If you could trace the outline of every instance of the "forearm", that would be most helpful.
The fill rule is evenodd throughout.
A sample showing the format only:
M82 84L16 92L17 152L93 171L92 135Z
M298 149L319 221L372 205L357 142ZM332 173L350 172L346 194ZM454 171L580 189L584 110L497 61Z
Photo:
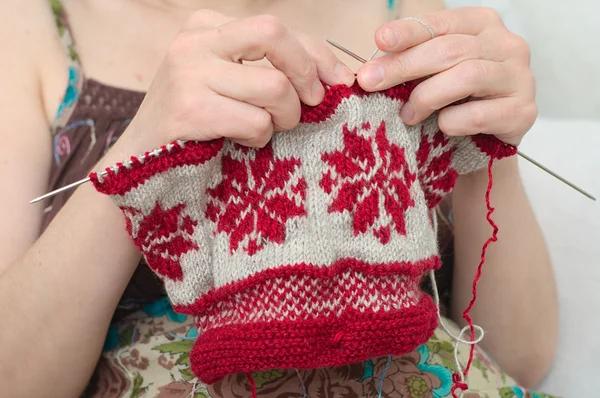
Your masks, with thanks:
M77 190L44 233L26 253L0 276L0 318L2 322L0 337L0 377L3 394L15 397L74 397L81 393L96 365L113 312L139 260L139 255L126 234L122 215L109 198L96 192L90 183ZM35 382L31 382L31 375L35 375Z
M543 237L525 193L518 171L517 159L515 157L498 162L494 169L494 184L491 197L492 206L497 209L492 216L499 228L498 241L489 246L483 271L478 287L477 302L472 312L472 317L487 333L482 345L499 363L502 368L529 387L538 384L551 365L557 338L557 303L555 285L550 261ZM484 197L488 181L486 169L458 179L453 195L453 210L455 233L455 266L453 286L452 314L455 319L462 319L462 313L471 297L471 287L477 265L480 261L482 244L491 234L492 230L486 219L486 206Z

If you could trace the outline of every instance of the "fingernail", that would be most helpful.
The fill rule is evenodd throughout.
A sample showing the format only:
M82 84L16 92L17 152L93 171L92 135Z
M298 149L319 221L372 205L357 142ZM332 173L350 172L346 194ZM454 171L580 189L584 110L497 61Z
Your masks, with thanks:
M354 73L344 64L340 62L341 63L337 63L335 67L334 72L341 82L349 86L354 82Z
M396 46L399 42L399 35L397 31L395 29L388 27L383 30L382 35L382 40L387 46L392 47Z
M322 83L318 79L314 81L312 88L312 96L321 100L324 94L324 89Z
M406 102L401 109L400 114L400 115L405 123L410 123L413 119L415 115L414 111L410 103L411 102Z
M383 67L376 65L368 66L364 68L361 74L364 82L369 86L373 86L373 87L378 85L383 81L384 77L384 72Z

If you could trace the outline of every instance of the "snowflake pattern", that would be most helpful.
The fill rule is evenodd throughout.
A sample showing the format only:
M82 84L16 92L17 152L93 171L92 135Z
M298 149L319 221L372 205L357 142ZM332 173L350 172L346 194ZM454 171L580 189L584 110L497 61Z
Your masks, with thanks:
M322 160L330 167L319 182L322 189L333 198L328 210L331 213L351 212L353 217L353 228L355 236L371 231L382 244L387 244L390 240L392 229L401 235L406 235L405 211L416 204L410 195L410 188L416 179L416 174L410 172L406 158L404 149L395 144L391 144L386 135L386 124L383 120L373 133L370 123L363 123L361 127L350 130L347 125L343 125L343 150L322 154Z
M127 231L132 238L136 246L144 255L149 267L158 274L173 280L182 280L183 276L180 260L182 255L192 250L198 250L198 246L192 241L192 235L198 223L187 216L181 216L186 204L180 204L168 209L164 209L157 203L153 210L146 217L137 209L131 207L121 208L127 217ZM134 232L134 221L136 225Z
M419 180L423 189L428 208L432 208L439 204L445 194L450 193L455 184L458 174L456 170L451 167L452 158L455 148L450 141L441 131L437 131L434 135L424 134L421 127L422 138L416 156L419 173Z
M275 159L272 147L268 145L262 149L251 150L235 144L222 158L222 170L223 180L215 186L207 190L207 195L213 199L208 202L205 214L208 219L217 224L217 233L227 233L230 239L230 251L233 255L242 244L244 252L252 256L264 248L268 242L282 244L286 238L286 222L291 219L306 216L305 204L307 185L305 180L299 173L301 162L296 158Z

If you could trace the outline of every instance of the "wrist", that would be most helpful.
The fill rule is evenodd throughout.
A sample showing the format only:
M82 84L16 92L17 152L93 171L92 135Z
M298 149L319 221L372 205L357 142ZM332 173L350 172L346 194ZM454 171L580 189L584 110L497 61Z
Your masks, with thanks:
M520 176L517 155L495 161L493 167L493 178L495 183L505 180L512 181L520 181ZM487 186L489 178L488 173L488 168L485 167L473 172L461 175L457 178L457 185L479 185L483 184Z

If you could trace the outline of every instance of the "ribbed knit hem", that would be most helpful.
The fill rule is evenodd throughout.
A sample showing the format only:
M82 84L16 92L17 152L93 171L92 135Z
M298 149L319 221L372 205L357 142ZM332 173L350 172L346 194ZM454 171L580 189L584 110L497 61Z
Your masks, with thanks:
M370 313L364 313L357 311L347 311L340 317L331 316L313 320L268 322L240 325L231 325L209 330L200 336L191 353L192 371L205 383L212 384L229 374L264 370L294 368L303 369L339 366L385 355L401 355L411 351L428 341L437 325L437 314L435 305L429 296L423 295L417 305L397 311Z
M175 311L195 316L199 337L191 355L192 369L204 383L213 383L230 373L264 370L278 368L315 368L341 365L389 354L400 355L411 351L430 338L437 324L437 311L431 298L421 291L420 284L424 274L439 267L439 257L433 256L422 261L373 264L350 258L340 260L328 266L317 266L303 263L266 270L203 294L196 302L186 306L174 306Z

